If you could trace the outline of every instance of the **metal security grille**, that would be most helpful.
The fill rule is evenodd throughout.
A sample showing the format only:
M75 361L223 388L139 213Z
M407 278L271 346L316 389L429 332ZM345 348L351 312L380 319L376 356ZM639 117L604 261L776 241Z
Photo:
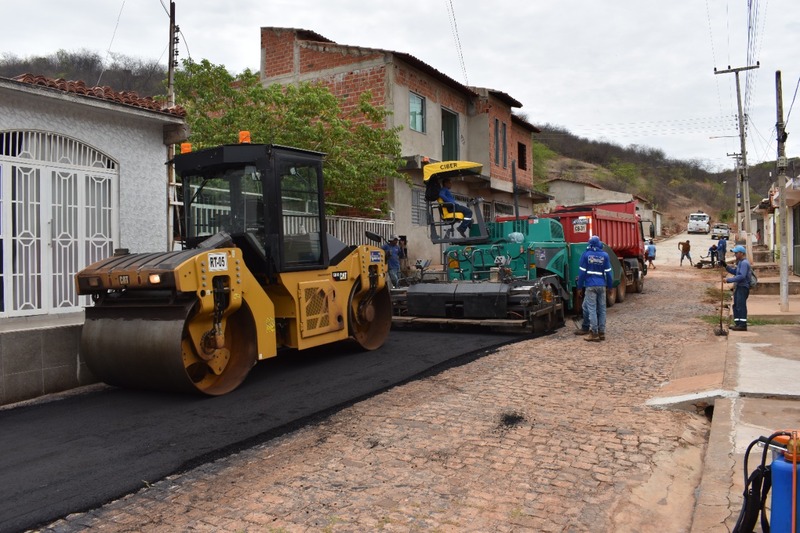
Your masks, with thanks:
M412 190L412 212L411 214L412 224L422 226L427 225L427 203L424 198L425 188L415 187Z
M89 301L80 301L75 291L73 277L82 266L111 255L118 217L117 194L118 174L116 162L98 151L76 140L46 132L26 131L0 131L0 316L19 316L76 310Z

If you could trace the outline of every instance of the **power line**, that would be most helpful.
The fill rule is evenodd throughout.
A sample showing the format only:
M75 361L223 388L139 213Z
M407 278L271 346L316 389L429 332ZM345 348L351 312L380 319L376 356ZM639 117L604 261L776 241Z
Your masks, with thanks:
M693 133L716 133L736 127L736 117L732 115L725 115L721 116L697 117L658 121L649 121L618 123L589 123L572 126L577 130L605 133L651 135L675 135Z
M758 0L748 0L747 54L747 64L750 65L759 63L756 58L760 50L764 34L765 19L760 16L760 8ZM748 71L745 76L744 103L744 111L747 116L751 108L758 78L758 73L752 71ZM759 28L759 20L762 21Z
M109 45L107 50L106 59L106 63L111 53L111 50L120 21L123 9L125 4L125 0L123 0L120 8L116 22ZM100 86L100 82L104 73L106 69L106 65L103 65L103 68L99 76L97 81L96 86Z
M789 119L790 114L791 116L791 111L795 102L796 97L797 95L798 89L800 86L800 78L798 78L798 81L792 99L784 126L788 125Z
M716 65L716 53L714 45L714 41L711 17L709 5L707 0L705 3L706 7L707 19L709 34L709 41L711 49L712 61L712 67ZM715 83L717 91L717 95L718 105L721 111L722 107L722 101L720 91L720 86L719 81L715 76Z
M459 35L458 31L456 18L452 2L452 0L446 0L448 12L450 18L451 28L456 46L456 50L463 76L465 81L465 85L469 86L468 78L467 74Z

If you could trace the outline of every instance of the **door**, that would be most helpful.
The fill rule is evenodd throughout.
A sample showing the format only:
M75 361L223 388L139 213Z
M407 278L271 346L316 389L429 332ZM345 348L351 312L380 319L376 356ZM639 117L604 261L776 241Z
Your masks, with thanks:
M442 161L459 160L459 143L458 116L457 114L442 108Z
M21 316L80 309L82 303L88 303L88 296L81 302L76 294L74 276L83 266L111 255L113 251L113 237L116 231L118 175L115 162L80 142L65 137L42 132L0 132L0 252L0 316Z

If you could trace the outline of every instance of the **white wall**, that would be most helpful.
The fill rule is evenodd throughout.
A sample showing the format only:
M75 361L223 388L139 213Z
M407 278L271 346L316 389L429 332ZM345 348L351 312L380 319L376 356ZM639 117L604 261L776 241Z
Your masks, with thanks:
M145 116L141 112L121 113L119 107L95 108L75 103L73 98L58 99L37 97L32 94L0 90L0 130L37 130L71 137L95 148L118 162L120 177L119 189L120 199L120 229L118 247L128 248L133 252L166 250L167 243L166 196L166 148L163 142L163 123Z

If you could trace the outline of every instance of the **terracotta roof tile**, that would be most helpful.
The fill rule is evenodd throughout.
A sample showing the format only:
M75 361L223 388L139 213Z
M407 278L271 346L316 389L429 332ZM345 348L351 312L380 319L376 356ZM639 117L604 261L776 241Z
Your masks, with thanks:
M89 87L82 81L76 81L50 78L38 75L26 74L11 78L15 81L51 88L69 93L111 101L122 104L158 112L183 118L186 114L185 108L179 106L167 107L162 103L157 101L151 97L140 97L137 93L130 91L117 92L108 86L99 86Z

